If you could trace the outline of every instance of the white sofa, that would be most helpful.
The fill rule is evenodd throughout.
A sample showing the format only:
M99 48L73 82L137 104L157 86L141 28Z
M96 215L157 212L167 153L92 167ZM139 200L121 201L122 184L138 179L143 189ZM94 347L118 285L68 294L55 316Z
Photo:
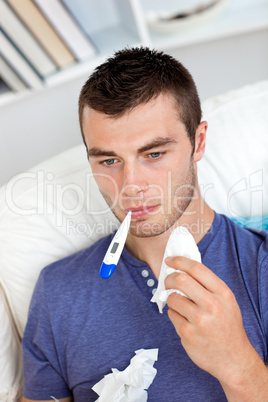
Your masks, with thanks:
M41 269L49 263L90 245L98 239L116 228L117 222L106 206L93 180L87 160L84 146L81 145L40 164L29 171L16 176L0 189L0 320L1 324L0 341L0 401L15 401L19 398L23 381L21 348L20 344L27 318L27 313L34 286ZM268 80L203 101L203 117L208 121L209 125L205 157L199 164L199 181L205 200L216 210L239 220L247 217L246 224L250 224L252 219L258 216L257 224L261 225L266 222L268 211Z

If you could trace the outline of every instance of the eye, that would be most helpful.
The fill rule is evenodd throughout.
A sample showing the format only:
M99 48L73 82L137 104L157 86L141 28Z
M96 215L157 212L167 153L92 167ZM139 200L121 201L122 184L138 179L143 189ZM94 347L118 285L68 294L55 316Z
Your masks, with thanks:
M105 166L110 166L114 165L117 161L116 159L110 158L112 159L108 159L100 162L100 164L107 165Z
M153 152L148 155L150 157L148 158L156 159L160 158L163 154L163 152Z

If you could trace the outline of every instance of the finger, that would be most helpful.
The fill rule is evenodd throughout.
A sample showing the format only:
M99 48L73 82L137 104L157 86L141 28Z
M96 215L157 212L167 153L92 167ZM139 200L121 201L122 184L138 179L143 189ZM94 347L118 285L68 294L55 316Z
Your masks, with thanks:
M174 272L166 277L165 281L165 285L166 289L175 289L179 290L188 296L190 300L195 303L203 306L208 296L208 290L191 276L184 273L179 273Z
M169 309L168 312L169 319L170 319L178 335L182 338L183 334L189 326L192 326L192 324L183 316L179 314L175 311L173 309Z
M205 288L209 291L213 293L215 292L219 292L228 286L215 274L208 268L203 264L185 257L178 256L176 257L169 257L164 261L167 265L175 269L178 269L188 274L198 282Z
M188 321L193 324L197 313L197 306L193 301L182 296L176 293L172 293L168 298L167 303L169 309L183 317Z

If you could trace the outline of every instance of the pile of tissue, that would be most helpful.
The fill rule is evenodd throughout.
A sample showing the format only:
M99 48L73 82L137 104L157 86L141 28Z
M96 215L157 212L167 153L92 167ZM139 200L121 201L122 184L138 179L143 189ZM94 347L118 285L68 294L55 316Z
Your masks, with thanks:
M153 366L158 356L158 349L140 349L135 351L135 355L131 360L129 365L123 372L113 368L111 373L107 375L92 388L100 397L96 400L99 402L147 402L147 390L153 381L157 371Z

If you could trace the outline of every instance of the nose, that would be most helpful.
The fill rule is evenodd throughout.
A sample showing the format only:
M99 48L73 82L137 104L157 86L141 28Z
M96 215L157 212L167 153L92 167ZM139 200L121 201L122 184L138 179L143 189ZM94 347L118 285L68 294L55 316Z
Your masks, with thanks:
M124 170L124 182L122 191L126 196L131 197L138 197L136 196L142 197L144 193L148 188L148 182L147 182L141 167L136 165L125 165Z

